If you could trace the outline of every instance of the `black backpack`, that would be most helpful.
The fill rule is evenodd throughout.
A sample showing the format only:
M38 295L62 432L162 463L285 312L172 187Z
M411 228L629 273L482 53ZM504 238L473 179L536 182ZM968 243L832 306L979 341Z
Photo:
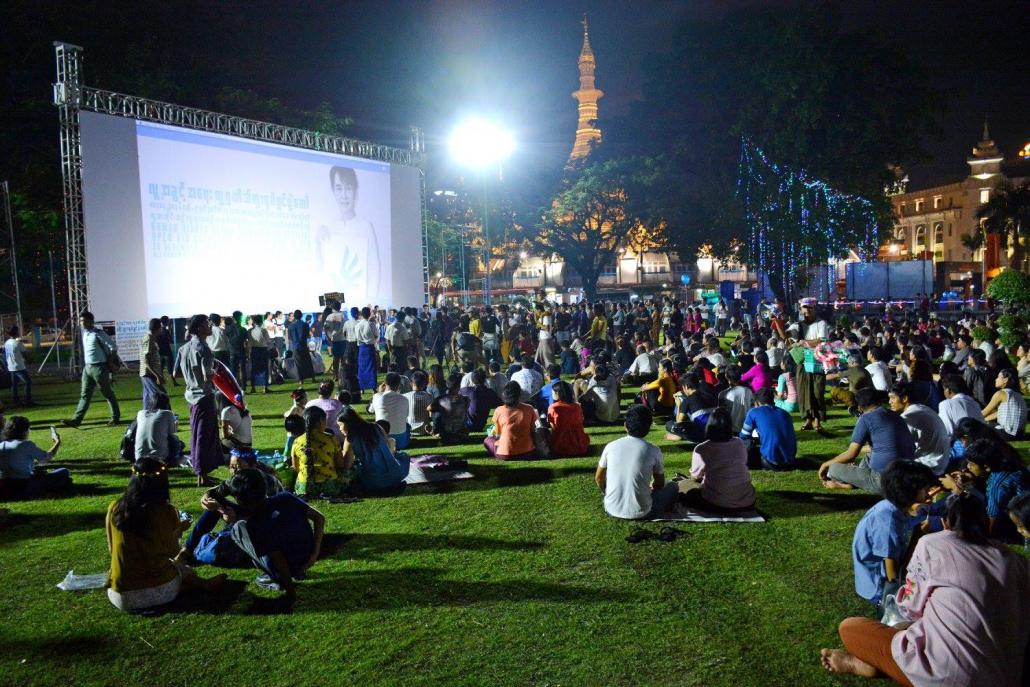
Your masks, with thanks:
M457 343L459 349L466 350L474 350L479 343L479 339L469 332L463 332L458 335Z

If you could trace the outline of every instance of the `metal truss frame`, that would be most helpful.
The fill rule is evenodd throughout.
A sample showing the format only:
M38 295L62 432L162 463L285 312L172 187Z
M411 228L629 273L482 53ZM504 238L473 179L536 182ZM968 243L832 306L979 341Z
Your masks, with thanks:
M53 102L59 111L65 230L66 234L70 316L74 327L73 340L78 341L78 322L80 314L89 308L89 292L82 197L82 168L79 112L83 110L133 119L206 131L312 150L374 160L418 168L420 176L420 220L422 224L422 259L424 294L428 302L428 252L426 230L425 138L419 127L411 127L410 148L406 149L266 122L89 87L81 84L83 48L68 43L54 42L58 78L53 86ZM81 352L75 351L73 369L80 369Z

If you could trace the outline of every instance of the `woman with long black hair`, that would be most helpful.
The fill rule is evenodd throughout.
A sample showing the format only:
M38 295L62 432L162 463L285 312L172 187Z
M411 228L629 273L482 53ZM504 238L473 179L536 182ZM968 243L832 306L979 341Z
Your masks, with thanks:
M357 472L356 480L365 493L373 495L393 495L403 491L410 466L410 458L403 452L394 453L390 451L387 441L387 436L377 424L368 422L361 418L354 409L349 407L341 414L339 422L344 435L343 453L348 461L352 461Z
M173 602L183 588L217 589L225 578L224 574L205 580L196 576L192 569L172 560L180 551L179 540L190 520L182 520L170 501L167 465L158 459L144 458L134 464L128 485L123 495L109 506L106 519L107 542L111 556L108 586L108 598L115 607L124 611L139 611Z

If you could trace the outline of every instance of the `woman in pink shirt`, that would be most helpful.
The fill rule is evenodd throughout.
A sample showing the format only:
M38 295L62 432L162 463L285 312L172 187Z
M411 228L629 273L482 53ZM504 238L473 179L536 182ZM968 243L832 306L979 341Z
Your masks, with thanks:
M822 663L829 671L871 677L884 675L903 685L933 686L988 685L995 687L1016 687L1023 684L1024 655L1030 635L1030 561L987 539L987 519L983 504L973 497L965 494L951 497L945 519L948 530L922 537L918 542L907 569L905 585L897 592L897 608L911 621L891 627L868 618L853 617L844 620L838 629L846 650L822 649Z
M344 437L337 423L337 419L343 409L342 403L338 400L332 397L334 389L334 382L330 380L320 383L318 390L318 398L307 403L305 407L318 407L324 411L326 415L326 424L327 430L333 433L338 439L342 441Z
M754 355L754 365L741 376L741 382L749 385L753 392L757 392L763 388L772 388L775 383L773 372L769 366L768 354L764 351L760 351Z

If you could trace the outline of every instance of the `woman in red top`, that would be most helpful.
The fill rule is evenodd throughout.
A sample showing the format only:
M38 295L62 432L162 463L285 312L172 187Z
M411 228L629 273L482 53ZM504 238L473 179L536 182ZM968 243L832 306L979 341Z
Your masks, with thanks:
M554 401L547 411L547 418L551 428L549 442L551 456L559 457L575 457L587 455L591 440L584 430L584 421L582 408L575 400L572 387L567 382L561 381L553 385Z

